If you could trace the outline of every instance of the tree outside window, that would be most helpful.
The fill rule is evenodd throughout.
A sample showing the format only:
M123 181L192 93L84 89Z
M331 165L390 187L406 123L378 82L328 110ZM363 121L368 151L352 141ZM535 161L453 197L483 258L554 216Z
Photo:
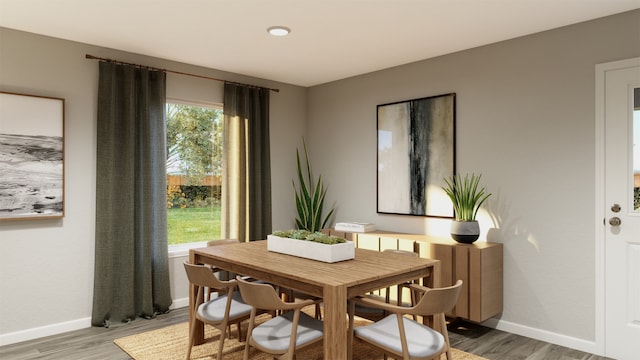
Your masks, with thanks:
M167 123L166 130L167 152L167 185L168 239L170 245L207 241L221 238L220 230L222 145L222 110L219 108L185 104L167 103Z

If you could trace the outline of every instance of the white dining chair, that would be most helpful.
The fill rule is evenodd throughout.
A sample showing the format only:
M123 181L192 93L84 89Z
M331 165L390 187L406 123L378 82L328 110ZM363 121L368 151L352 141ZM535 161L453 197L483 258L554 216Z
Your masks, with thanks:
M252 282L237 277L238 286L245 302L252 306L244 356L244 360L249 360L250 346L282 359L293 360L297 351L323 340L323 322L308 315L301 310L305 307L317 303L313 300L297 300L293 302L286 302L281 299L275 289L271 285ZM260 310L282 313L281 315L274 317L256 326L256 317Z
M452 360L448 334L445 319L445 313L453 308L457 302L462 285L462 281L458 280L454 286L432 289L416 284L409 285L413 290L423 292L420 300L413 307L398 306L363 296L352 299L349 304L349 318L348 359L352 358L354 340L362 342L383 352L387 356L399 359L425 360L438 359L442 353L446 353L447 359ZM358 303L364 306L382 309L391 314L382 319L369 325L354 327L354 315L355 307ZM404 315L429 316L434 316L434 329L407 317Z
M191 308L193 309L191 326L189 336L189 344L186 358L190 359L192 349L194 342L194 337L197 319L220 330L221 334L219 339L217 359L221 360L225 340L227 336L227 327L232 324L238 324L238 337L242 338L240 323L250 317L252 309L250 305L245 304L236 288L237 284L236 280L223 281L218 279L212 271L210 267L185 262L184 266L189 281L192 285L197 287L197 294ZM219 295L208 301L204 301L204 295L205 289L213 289Z
M356 303L355 312L356 316L373 321L378 321L388 315L384 309L369 307ZM405 250L391 249L385 249L382 253L389 254L394 254L412 257L419 257L418 252ZM397 304L402 306L402 299L403 289L408 288L410 284L415 282L406 282L404 283L397 284ZM390 296L391 288L387 286L384 297L372 294L370 296L385 302L390 303ZM411 306L416 303L416 293L410 290Z

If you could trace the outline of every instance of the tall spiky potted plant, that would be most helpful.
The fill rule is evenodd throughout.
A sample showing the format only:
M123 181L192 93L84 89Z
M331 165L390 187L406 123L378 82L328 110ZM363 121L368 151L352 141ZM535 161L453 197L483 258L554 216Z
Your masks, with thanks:
M322 177L319 176L317 182L314 183L312 175L311 166L305 141L303 141L306 169L306 175L304 173L298 149L296 149L296 153L298 180L301 188L297 189L294 179L292 180L295 196L296 207L298 216L295 220L296 228L307 230L313 232L319 231L324 228L335 209L331 209L323 219L322 215L325 197L327 189L323 186Z
M485 187L479 187L479 182L482 175L468 174L463 178L459 175L454 175L449 178L444 179L445 185L443 189L453 203L455 218L451 225L451 235L454 240L463 243L472 243L478 239L480 232L479 225L476 219L477 213L481 206L492 193L486 193Z
M306 144L303 139L305 161L304 167L298 149L296 149L296 155L299 190L296 186L296 181L292 179L298 216L294 221L298 230L277 231L267 236L267 250L330 263L352 259L356 256L354 242L345 239L327 235L320 232L326 225L335 210L331 209L323 218L324 202L327 190L323 184L321 176L314 182Z

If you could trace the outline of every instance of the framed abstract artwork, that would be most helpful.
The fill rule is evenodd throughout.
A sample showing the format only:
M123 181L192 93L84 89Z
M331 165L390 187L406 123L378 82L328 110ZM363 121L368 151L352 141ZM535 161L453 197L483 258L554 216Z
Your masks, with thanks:
M64 99L5 92L0 92L0 220L36 219L47 218L62 218L64 214Z
M377 106L377 213L384 213L449 218L453 217L453 208L451 202L442 189L444 179L453 175L455 167L455 93L385 104Z

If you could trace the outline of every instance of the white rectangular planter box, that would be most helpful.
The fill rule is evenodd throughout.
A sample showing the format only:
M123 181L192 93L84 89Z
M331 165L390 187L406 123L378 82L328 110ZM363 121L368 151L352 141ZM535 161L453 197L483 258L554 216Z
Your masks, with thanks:
M271 251L296 256L319 261L330 263L353 259L355 256L355 247L353 241L347 241L344 243L335 244L331 245L310 241L280 237L272 235L267 235L267 250Z

